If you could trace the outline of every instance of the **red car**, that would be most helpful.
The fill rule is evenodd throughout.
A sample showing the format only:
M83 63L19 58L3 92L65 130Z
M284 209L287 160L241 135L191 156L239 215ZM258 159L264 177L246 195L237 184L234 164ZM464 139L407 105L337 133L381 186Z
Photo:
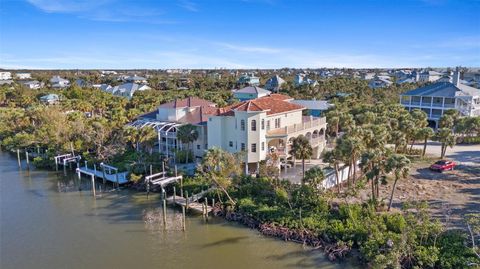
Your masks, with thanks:
M441 172L446 171L453 170L456 165L456 163L452 161L445 160L441 160L436 162L430 166L430 169L433 170Z

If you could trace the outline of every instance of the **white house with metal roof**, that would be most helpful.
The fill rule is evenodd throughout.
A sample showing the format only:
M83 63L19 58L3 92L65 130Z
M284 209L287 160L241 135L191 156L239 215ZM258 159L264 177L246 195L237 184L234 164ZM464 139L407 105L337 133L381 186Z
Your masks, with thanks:
M105 91L110 93L116 96L120 96L129 98L129 99L133 97L133 94L137 91L151 90L150 86L133 83L125 83L114 87L108 88Z
M460 76L459 72L455 72L453 79L453 83L447 82L439 82L428 85L406 92L400 96L400 102L407 110L419 109L423 110L428 115L428 120L435 124L435 127L438 127L438 122L440 118L446 110L453 109L457 110L462 116L480 116L480 90L463 84L460 81Z
M233 96L234 94L234 98L239 99L237 100L244 101L254 99L270 95L272 93L271 92L267 90L257 86L250 86L234 91Z

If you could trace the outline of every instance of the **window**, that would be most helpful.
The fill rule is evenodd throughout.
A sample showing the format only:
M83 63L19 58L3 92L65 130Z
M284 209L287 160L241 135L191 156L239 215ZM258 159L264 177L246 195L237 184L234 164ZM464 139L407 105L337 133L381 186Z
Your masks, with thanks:
M197 149L200 150L201 146L199 145L197 145Z
M268 120L267 123L267 131L270 130L270 120Z
M251 131L256 131L256 120L252 120L251 123Z
M265 142L262 142L261 145L261 150L264 151L265 149Z
M256 152L256 143L252 143L251 146L251 152Z
M229 147L233 147L233 141L229 141Z
M281 118L276 118L275 121L275 128L280 128L280 122Z
M240 129L243 131L245 131L245 120L242 119L240 122Z
M245 143L241 143L241 151L245 151L246 150L245 145Z
M261 129L264 130L265 128L265 121L263 118L261 121Z

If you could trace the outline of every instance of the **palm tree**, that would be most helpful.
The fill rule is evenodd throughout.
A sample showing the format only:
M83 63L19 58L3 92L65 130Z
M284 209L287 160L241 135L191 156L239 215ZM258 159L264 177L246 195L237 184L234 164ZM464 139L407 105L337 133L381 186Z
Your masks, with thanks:
M388 208L388 211L390 211L393 201L394 191L395 191L398 180L401 178L405 179L408 175L409 171L409 167L410 161L406 156L399 154L394 154L387 159L386 170L389 174L389 172L393 172L395 177L395 180L393 185Z
M130 143L132 146L133 150L137 150L138 145L139 141L139 130L136 128L132 126L126 126L123 131L123 136L126 142Z
M424 127L420 129L419 129L417 133L418 137L419 138L424 140L424 144L422 153L422 157L425 155L427 146L427 140L434 136L434 134L433 130L429 127Z
M302 173L303 175L302 180L302 184L304 184L305 172L305 159L307 159L311 158L313 154L313 150L308 139L305 136L301 135L295 138L294 138L292 143L291 148L289 153L298 159L302 159Z
M328 163L335 168L336 178L337 192L340 193L340 188L339 167L342 158L341 153L336 147L334 150L328 151L324 154L323 160Z
M444 157L446 153L446 150L448 146L453 147L455 144L455 138L450 128L441 128L437 131L436 136L436 141L437 139L440 143L441 141L441 158L445 158Z
M232 183L232 177L240 174L239 160L233 155L221 149L217 148L210 148L207 152L203 158L202 165L202 169L204 174L217 186L218 186L227 197L234 206L235 202L229 194L227 190Z
M304 180L317 190L322 186L322 183L325 178L325 176L322 169L320 167L316 166L306 171Z
M187 144L186 161L187 164L188 162L188 156L189 154L188 149L190 149L190 144L197 140L199 135L197 129L194 125L190 124L186 124L179 127L177 131L177 139L179 139L182 143Z
M154 144L158 136L158 135L157 131L153 128L149 127L144 127L139 130L139 138L138 142L144 146L147 151L151 154L152 154Z

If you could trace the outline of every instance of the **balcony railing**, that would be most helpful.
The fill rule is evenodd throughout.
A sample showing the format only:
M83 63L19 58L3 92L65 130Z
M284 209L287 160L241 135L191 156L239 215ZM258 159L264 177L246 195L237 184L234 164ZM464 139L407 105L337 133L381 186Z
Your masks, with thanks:
M324 117L319 117L321 118L315 117L306 116L302 118L302 123L286 126L282 128L273 129L267 132L267 135L273 136L276 135L287 135L309 129L316 128L322 128L326 123L326 118Z

